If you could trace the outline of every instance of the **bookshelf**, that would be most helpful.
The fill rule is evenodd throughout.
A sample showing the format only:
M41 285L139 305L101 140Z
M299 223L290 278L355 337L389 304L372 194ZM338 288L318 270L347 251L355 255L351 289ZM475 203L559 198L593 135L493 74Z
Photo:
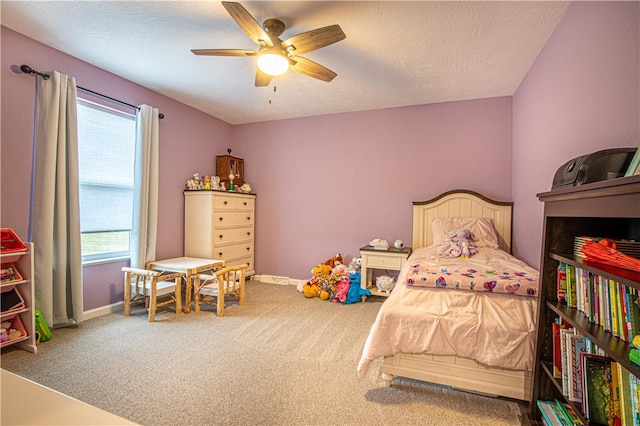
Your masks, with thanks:
M558 302L557 295L557 269L560 262L575 266L633 288L640 289L640 271L635 272L583 261L573 255L574 237L579 236L591 236L640 240L640 176L631 176L577 186L561 187L537 195L544 204L543 237L540 270L540 296L537 315L538 325L531 398L528 413L523 414L522 425L542 425L542 416L537 404L538 400L560 400L567 402L562 393L561 379L553 377L553 344L552 325L555 319L559 317L590 339L612 358L635 376L640 377L640 367L630 362L628 356L631 345L607 331L601 326L589 322L583 312ZM583 409L579 403L571 403L579 413Z

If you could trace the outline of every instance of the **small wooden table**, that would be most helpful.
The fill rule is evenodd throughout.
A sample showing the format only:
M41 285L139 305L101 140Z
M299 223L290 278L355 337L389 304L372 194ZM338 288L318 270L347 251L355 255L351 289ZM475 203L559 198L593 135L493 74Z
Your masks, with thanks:
M145 268L153 270L171 272L181 272L185 273L185 313L189 313L191 304L191 295L193 287L193 277L198 274L210 270L214 270L225 266L225 260L219 260L188 257L179 257L177 258L148 262Z
M361 288L370 288L372 295L381 296L388 296L389 293L379 292L372 282L372 271L369 269L401 270L405 263L411 252L411 248L405 247L401 249L397 249L393 247L386 249L376 249L368 245L360 248L361 262Z

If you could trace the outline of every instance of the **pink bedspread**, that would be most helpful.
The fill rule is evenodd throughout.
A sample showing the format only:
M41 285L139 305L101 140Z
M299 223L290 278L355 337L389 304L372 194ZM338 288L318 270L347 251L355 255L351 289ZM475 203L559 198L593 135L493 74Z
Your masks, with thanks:
M438 265L441 261L449 264L455 260L459 263L470 259L440 258L436 253L437 246L417 249L400 272L397 285L382 306L367 338L357 369L358 376L363 377L372 362L380 357L401 353L421 353L443 355L455 355L472 359L487 365L517 370L531 370L533 366L537 297L525 297L499 293L457 290L453 288L412 287L404 284L410 270L417 263ZM513 262L530 277L537 280L537 271L505 252L496 249L482 248L477 255L473 255L474 261L486 261L485 267L495 269L491 266L505 262Z
M511 294L532 297L536 297L538 293L538 272L517 259L500 250L486 248L475 255L466 259L445 256L436 258L416 259L412 261L405 280L399 283L414 287L451 288L458 290L487 292Z

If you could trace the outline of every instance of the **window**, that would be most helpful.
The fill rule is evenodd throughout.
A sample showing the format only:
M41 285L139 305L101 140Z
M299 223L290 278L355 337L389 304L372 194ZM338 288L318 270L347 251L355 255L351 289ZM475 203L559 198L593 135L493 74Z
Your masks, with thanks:
M135 116L118 111L84 100L78 99L79 178L80 182L80 215L83 262L87 262L118 258L130 257L130 240L133 212L134 163L135 151Z

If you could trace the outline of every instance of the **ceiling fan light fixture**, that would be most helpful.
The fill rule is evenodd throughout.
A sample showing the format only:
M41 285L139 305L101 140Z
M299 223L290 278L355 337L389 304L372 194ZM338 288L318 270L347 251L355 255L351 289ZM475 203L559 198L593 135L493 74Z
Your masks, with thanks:
M288 69L289 65L289 61L284 55L279 52L274 52L272 49L263 53L259 54L257 61L258 68L263 72L267 74L272 76L276 76L284 74Z

